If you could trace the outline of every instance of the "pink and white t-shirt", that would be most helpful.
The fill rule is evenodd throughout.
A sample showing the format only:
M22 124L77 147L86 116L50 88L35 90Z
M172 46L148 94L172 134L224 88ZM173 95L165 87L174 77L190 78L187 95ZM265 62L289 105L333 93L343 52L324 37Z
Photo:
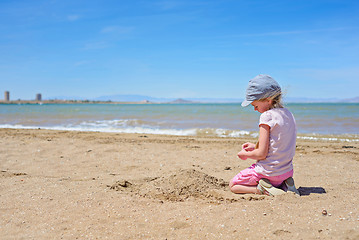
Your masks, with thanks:
M270 126L269 146L269 150L266 159L257 161L255 168L256 172L266 176L277 176L293 170L292 160L295 154L296 142L296 123L293 115L288 109L284 108L273 108L261 114L259 122L259 126L263 124Z

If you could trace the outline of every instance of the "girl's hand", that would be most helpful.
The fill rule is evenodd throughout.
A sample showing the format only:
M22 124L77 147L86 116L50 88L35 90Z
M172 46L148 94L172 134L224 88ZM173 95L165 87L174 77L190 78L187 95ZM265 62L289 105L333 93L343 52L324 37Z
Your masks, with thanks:
M245 160L247 159L247 156L245 156L246 154L246 150L244 149L240 151L237 155L240 159Z
M256 144L250 143L248 142L242 145L242 149L246 151L252 151L256 148Z

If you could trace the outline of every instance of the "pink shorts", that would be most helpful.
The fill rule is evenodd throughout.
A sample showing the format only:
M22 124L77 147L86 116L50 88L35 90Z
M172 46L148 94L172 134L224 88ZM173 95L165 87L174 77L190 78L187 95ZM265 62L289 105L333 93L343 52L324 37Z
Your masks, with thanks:
M234 177L231 181L233 185L250 185L248 186L254 185L258 185L258 183L260 179L265 178L269 180L274 187L276 187L280 186L283 182L285 180L288 178L293 176L293 170L290 171L281 175L275 176L266 176L258 173L254 170L255 166L255 164L252 165L252 166L248 168L243 170Z

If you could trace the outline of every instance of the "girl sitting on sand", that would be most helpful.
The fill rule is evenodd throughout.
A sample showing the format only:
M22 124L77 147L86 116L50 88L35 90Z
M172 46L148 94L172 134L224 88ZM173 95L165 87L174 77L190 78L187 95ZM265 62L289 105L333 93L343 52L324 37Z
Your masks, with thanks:
M242 150L238 153L238 157L243 160L250 158L258 161L250 167L241 171L230 182L230 190L234 193L245 193L264 194L273 196L285 193L279 186L283 185L288 190L300 194L295 187L293 177L293 168L292 161L295 153L296 143L296 125L295 120L291 112L281 104L281 89L278 83L270 76L261 74L250 80L246 92L246 98L241 105L245 107L251 104L255 110L261 113L259 124L259 139L257 144L247 142L242 145Z

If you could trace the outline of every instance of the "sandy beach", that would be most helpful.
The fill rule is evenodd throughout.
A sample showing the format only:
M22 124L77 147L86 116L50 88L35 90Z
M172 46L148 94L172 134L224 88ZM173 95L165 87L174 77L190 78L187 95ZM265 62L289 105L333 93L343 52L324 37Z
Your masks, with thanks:
M242 161L236 157L242 143L256 139L232 138L211 138L133 134L39 130L0 129L0 239L275 239L359 239L359 212L358 207L359 173L359 142L351 142L298 140L294 166L294 179L302 197L290 193L275 197L256 195L234 195L227 188L228 181L241 170L251 165L253 160Z

